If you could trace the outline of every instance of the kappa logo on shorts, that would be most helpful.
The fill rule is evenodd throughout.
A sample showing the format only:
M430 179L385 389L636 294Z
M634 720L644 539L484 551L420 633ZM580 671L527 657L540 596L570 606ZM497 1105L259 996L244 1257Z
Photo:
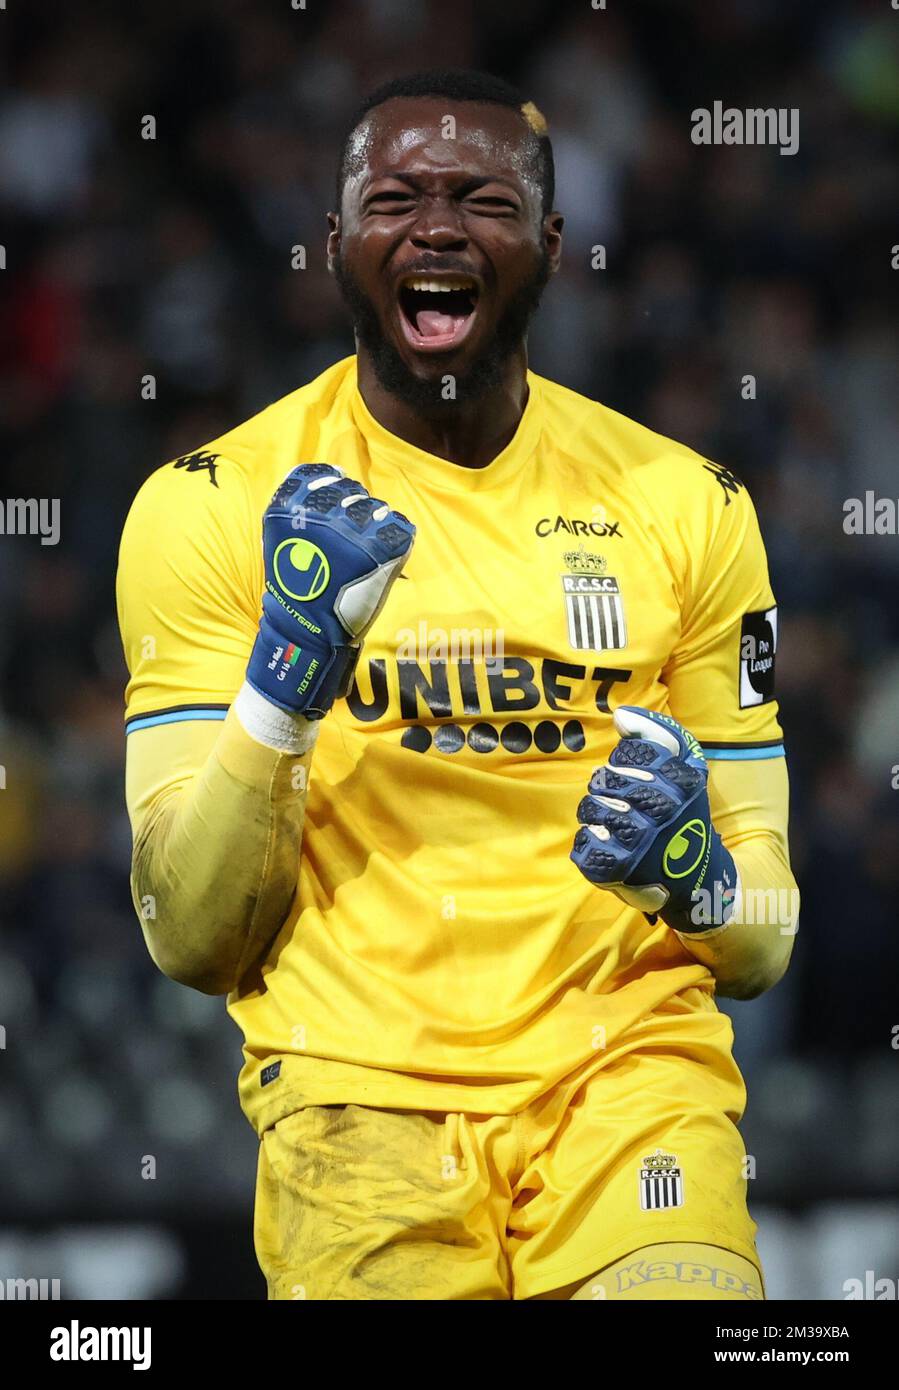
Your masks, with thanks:
M628 645L623 603L617 579L606 574L607 562L603 556L585 551L582 544L579 550L565 552L563 559L570 573L561 576L565 601L569 644L576 650L604 650L619 649Z
M657 1149L655 1153L643 1158L643 1166L639 1171L640 1206L643 1211L650 1211L680 1207L684 1205L683 1182L682 1172L675 1156Z

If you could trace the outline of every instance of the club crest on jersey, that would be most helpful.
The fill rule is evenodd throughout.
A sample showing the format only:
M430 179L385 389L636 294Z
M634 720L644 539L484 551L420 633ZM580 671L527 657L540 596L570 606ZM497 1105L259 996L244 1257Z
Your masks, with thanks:
M568 571L562 578L569 644L576 650L607 650L624 648L628 642L622 597L617 579L606 574L607 562L603 556L586 551L582 545L578 550L565 552L563 559Z
M644 1212L684 1206L682 1171L678 1165L676 1156L657 1149L654 1153L643 1158L643 1165L639 1171L639 1184L640 1206Z

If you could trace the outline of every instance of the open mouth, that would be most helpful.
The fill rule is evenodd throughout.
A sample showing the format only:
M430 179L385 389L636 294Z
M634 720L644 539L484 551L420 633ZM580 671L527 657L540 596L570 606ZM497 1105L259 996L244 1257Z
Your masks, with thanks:
M399 293L400 319L407 341L419 351L447 350L459 346L467 335L474 320L478 297L478 287L473 279L463 276L434 276L410 275L401 282Z

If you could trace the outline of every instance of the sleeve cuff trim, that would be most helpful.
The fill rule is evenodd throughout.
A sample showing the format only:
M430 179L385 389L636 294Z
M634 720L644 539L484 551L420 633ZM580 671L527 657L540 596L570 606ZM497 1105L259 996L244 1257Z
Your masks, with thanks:
M159 725L192 720L225 720L230 705L222 704L215 705L187 705L171 707L164 710L151 711L145 714L132 716L125 721L126 736L138 730Z
M738 744L702 743L703 752L708 760L755 760L768 759L785 756L785 748L783 742L774 741L770 742Z

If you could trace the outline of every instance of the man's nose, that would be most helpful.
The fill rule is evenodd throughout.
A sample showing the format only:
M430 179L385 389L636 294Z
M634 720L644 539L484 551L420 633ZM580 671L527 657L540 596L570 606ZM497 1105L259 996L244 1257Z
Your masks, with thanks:
M468 239L460 219L455 211L444 204L431 206L423 212L412 232L411 241L419 249L447 252L464 250L468 244Z

